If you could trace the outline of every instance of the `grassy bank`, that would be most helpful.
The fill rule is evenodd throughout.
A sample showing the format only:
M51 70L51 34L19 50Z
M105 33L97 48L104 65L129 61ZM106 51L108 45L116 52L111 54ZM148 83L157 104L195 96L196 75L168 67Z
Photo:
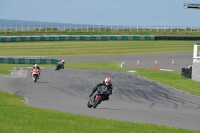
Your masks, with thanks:
M192 52L193 50L194 41L52 41L48 42L4 42L0 43L0 56L73 56L94 55L118 55L139 54L162 53L183 52Z

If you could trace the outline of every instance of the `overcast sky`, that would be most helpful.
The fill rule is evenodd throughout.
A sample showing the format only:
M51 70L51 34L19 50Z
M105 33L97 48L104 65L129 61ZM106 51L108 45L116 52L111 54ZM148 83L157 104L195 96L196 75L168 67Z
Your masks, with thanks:
M200 26L200 9L183 9L183 3L187 2L194 3L200 3L200 0L0 0L0 19L10 19L19 20L38 21L53 22L68 23L89 24L106 25L128 25L151 26Z

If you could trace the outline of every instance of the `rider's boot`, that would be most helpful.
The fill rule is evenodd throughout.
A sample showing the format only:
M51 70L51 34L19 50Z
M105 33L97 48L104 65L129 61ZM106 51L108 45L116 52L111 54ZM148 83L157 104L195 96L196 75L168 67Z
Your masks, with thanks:
M109 96L108 96L104 98L105 101L109 100Z

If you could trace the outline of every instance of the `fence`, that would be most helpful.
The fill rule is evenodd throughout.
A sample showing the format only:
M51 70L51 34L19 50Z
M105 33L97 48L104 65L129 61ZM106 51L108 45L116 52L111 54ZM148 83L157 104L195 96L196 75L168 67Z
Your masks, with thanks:
M38 32L111 32L119 32L117 31L126 32L149 32L147 31L156 32L200 32L200 27L182 26L143 26L121 25L79 25L81 24L73 25L67 25L69 24L63 25L43 25L45 24L37 25L27 25L29 24L21 25L14 24L12 25L0 25L0 31L9 32L25 32L29 31Z

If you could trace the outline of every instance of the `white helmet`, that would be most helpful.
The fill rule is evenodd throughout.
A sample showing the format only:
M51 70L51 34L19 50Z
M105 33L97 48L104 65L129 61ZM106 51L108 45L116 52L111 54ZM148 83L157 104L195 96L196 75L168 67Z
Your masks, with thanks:
M63 62L64 62L64 60L60 61Z
M39 65L35 64L34 67L37 67Z
M105 79L105 83L106 85L110 85L111 83L111 78L110 77L106 77Z

